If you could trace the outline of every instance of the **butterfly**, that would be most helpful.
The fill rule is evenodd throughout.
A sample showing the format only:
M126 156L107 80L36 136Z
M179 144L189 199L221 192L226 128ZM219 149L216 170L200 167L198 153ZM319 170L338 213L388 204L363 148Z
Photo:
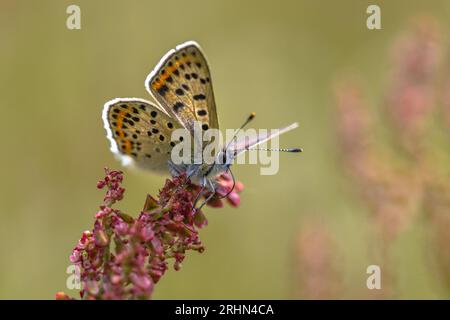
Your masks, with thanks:
M146 89L157 103L137 98L117 98L107 102L104 106L103 115L104 126L111 144L111 151L120 157L124 165L131 164L155 172L170 173L173 177L185 173L193 183L208 189L213 196L215 188L215 178L229 169L233 160L240 154L274 137L297 127L296 123L269 134L261 134L242 140L232 140L226 147L216 154L216 160L212 164L200 163L187 163L175 164L171 159L172 149L181 141L172 141L171 137L174 130L183 129L193 135L195 123L199 123L202 130L219 129L219 125L214 96L210 71L205 55L199 45L193 41L188 41L169 51L146 78L145 83ZM281 149L278 151L300 152L302 149ZM254 117L253 113L238 131L244 127Z

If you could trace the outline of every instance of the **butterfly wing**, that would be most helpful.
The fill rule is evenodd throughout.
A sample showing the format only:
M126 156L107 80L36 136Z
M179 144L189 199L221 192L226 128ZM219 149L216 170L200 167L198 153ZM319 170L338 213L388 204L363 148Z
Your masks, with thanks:
M250 149L255 147L260 144L270 140L277 136L292 130L298 127L298 123L294 123L290 125L280 129L267 131L259 133L256 135L249 137L247 136L240 140L235 141L230 143L229 150L233 150L234 157Z
M173 130L181 127L179 123L159 107L145 100L133 98L126 98L124 99L115 99L106 103L103 110L103 116L104 126L107 131L107 136L111 144L111 151L116 154L122 159L124 164L128 164L133 163L140 167L156 171L162 171L167 170L167 163L170 158L170 154L175 142L171 142L171 134Z
M148 75L145 85L147 89L151 94L169 114L173 115L182 125L192 133L195 121L201 122L203 130L211 128L218 128L218 122L216 109L212 86L211 77L207 61L198 44L192 41L189 41L169 51L161 60L153 71Z

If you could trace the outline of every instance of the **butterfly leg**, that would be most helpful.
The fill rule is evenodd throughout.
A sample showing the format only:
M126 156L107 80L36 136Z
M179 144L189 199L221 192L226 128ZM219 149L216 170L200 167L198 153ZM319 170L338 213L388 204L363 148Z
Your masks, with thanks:
M198 211L202 209L204 205L205 205L214 197L215 193L215 189L214 185L211 180L207 179L204 180L207 180L209 191L210 189L211 193L205 200L196 210Z
M168 161L168 166L170 174L171 172L172 177L178 176L186 172L186 176L183 183L174 191L177 192L187 185L190 180L190 178L197 172L194 170L187 170L188 168L174 164L172 161Z
M206 178L203 177L202 182L201 188L196 197L193 203L193 208L195 208L198 202L198 201L202 195L205 187L206 185Z

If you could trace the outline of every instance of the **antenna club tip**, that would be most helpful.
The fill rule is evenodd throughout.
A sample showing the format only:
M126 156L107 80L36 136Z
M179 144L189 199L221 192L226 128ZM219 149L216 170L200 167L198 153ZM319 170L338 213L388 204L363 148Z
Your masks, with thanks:
M292 148L292 152L294 152L298 153L303 152L303 148L294 148L293 150Z
M253 119L256 115L256 113L255 112L251 112L249 116L249 120Z

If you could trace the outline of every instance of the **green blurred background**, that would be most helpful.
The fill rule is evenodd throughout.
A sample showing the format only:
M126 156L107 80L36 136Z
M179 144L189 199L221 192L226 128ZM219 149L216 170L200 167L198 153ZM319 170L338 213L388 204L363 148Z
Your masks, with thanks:
M336 243L340 280L337 298L366 298L366 266L378 262L371 259L367 230L370 223L367 210L354 194L336 159L336 142L334 138L332 83L341 72L350 70L362 75L370 97L375 98L389 69L389 49L394 39L407 25L411 18L419 14L435 15L444 30L449 28L450 1L376 1L382 11L382 30L372 32L366 28L366 7L375 1L352 0L348 1L199 1L103 1L76 0L11 1L1 0L0 5L0 105L3 120L0 131L5 139L2 143L0 198L0 298L53 299L56 292L62 290L74 296L77 292L66 289L68 258L82 231L92 227L93 216L104 195L94 187L104 172L102 167L121 168L110 152L101 118L101 110L106 101L116 97L149 97L144 88L144 79L163 55L171 48L187 40L197 40L206 52L211 66L221 128L236 128L252 110L258 112L253 127L276 128L298 120L300 128L283 136L279 142L286 147L302 146L306 151L302 154L280 154L280 172L273 176L260 176L258 166L235 166L234 174L246 185L239 208L205 209L210 225L200 232L207 250L202 254L190 253L179 273L171 270L156 287L154 298L194 299L199 298L268 299L303 298L295 295L295 243L298 231L309 218L327 227ZM448 296L424 258L426 234L419 222L405 232L392 249L394 253L399 298L444 298ZM126 212L137 216L147 193L155 194L165 178L125 169L126 198L119 206ZM81 6L81 30L68 30L66 9L71 3Z

